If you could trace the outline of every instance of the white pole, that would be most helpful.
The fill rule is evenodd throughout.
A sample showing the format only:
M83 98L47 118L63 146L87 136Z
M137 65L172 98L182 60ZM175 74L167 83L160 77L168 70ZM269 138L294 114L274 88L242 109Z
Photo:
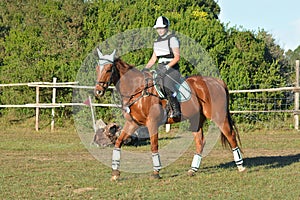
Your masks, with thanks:
M298 130L299 128L299 114L298 116L299 108L299 91L296 91L295 94L295 110L294 121L295 129ZM296 87L299 87L299 60L296 60Z
M166 132L168 133L170 130L171 129L171 125L170 124L166 124Z
M97 130L96 129L95 117L93 108L92 103L91 96L89 96L89 102L91 110L92 118L93 127L95 134Z
M35 126L35 130L38 131L39 129L39 108L37 105L36 110L36 115ZM39 102L39 88L37 85L36 90L36 103L38 106Z
M51 132L54 131L54 125L55 119L54 121L55 117L55 109L53 106L52 110L52 114L51 117L52 115L51 122ZM57 88L53 87L52 103L54 105L56 101L56 89ZM57 78L55 76L53 79L53 85L57 82Z

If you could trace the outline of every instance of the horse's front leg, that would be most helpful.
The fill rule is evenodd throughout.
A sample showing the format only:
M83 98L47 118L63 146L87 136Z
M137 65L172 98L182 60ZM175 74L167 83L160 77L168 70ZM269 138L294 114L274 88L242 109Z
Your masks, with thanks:
M116 141L112 156L112 176L111 180L114 181L118 180L120 176L120 169L119 171L120 166L121 152L121 147L123 143L138 127L139 126L134 123L133 123L126 121L123 129L122 130L120 135Z
M192 169L188 170L188 175L193 177L198 170L200 166L202 158L202 154L205 143L203 135L203 130L201 127L200 130L197 132L193 132L194 138L196 149L196 153L195 153L192 161L191 168Z
M153 164L153 175L152 173L153 178L161 179L160 178L159 171L160 171L162 167L160 159L160 156L158 150L158 131L156 134L152 134L150 137L151 145L152 158Z
M160 171L162 167L160 159L160 156L158 150L158 127L157 123L151 122L153 123L148 123L147 126L149 133L150 137L151 149L152 154L153 168L153 172L152 177L156 179L160 179L159 171Z

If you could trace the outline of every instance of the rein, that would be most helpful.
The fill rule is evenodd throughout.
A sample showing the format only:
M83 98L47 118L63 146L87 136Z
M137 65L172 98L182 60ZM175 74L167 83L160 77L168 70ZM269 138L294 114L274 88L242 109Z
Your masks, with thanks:
M132 106L144 97L151 96L155 97L160 98L157 94L149 92L148 89L154 87L154 84L151 77L148 73L142 72L143 76L144 76L145 84L137 89L133 94L129 95L125 95L121 94L119 88L117 88L122 100L122 106L121 109L128 113L132 119L136 124L140 125L138 121L133 117L131 113L130 108ZM111 69L106 71L106 73L110 72L111 73L108 81L97 81L96 84L100 85L100 83L102 88L103 86L104 92L105 92L110 84L113 82L114 76L118 75L118 73L117 75L118 70L120 74L120 69L119 70L116 63L117 62L106 59L102 59L100 60L106 61L113 64ZM128 99L126 103L123 104L123 99ZM121 76L121 73L120 75L119 73L119 77Z
M145 73L143 73L145 82L145 84L143 88L138 90L137 92L132 95L128 96L125 96L120 93L122 99L124 98L122 97L129 98L126 104L121 106L123 107L122 108L130 117L137 125L141 126L142 124L137 121L132 114L130 108L133 105L137 102L144 97L150 96L154 96L155 97L160 98L159 96L152 93L149 93L147 90L152 87L154 87L154 84L150 85L149 84L149 79L151 80L151 78L146 78L145 75ZM142 94L139 96L134 101L130 102L130 101L139 94ZM123 102L122 103L123 105Z
M145 76L145 73L143 73L145 82L145 84L143 88L138 90L137 92L129 96L126 96L121 94L121 97L129 98L129 99L125 105L125 107L129 108L134 104L140 100L141 98L149 96L154 96L159 98L160 97L156 95L148 92L147 90L152 87L154 87L154 84L149 85L149 79L151 80L151 78L148 78ZM130 102L133 98L137 96L139 94L141 94L138 98L131 102Z

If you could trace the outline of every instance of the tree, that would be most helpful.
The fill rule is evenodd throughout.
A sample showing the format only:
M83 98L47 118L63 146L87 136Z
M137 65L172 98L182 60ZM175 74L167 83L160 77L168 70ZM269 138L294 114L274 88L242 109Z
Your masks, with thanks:
M294 71L295 65L296 60L300 60L300 44L294 51L290 50L287 51L285 55L286 61L287 59L288 64L291 68L292 71Z
M23 1L17 3L10 1L1 1L1 7L5 12L1 12L1 27L1 46L3 58L1 62L1 66L0 83L26 82L43 81L51 81L53 77L57 77L59 82L65 82L75 79L76 71L80 66L81 61L83 58L83 46L81 41L84 35L82 29L84 10L85 6L82 1L38 1L28 0L27 2ZM2 103L7 104L15 103L20 104L31 102L34 96L34 90L27 88L10 88L3 90L0 98ZM70 102L71 98L70 90L59 90L62 93L60 101L66 101ZM50 97L48 91L41 91L41 101L49 101Z
M51 81L53 77L57 77L59 82L75 81L82 63L86 58L91 59L90 74L90 79L83 82L93 84L93 78L94 68L97 58L92 55L96 46L102 46L105 53L111 53L113 47L117 47L123 60L142 68L151 56L152 50L151 45L156 36L155 32L152 28L156 18L163 14L171 20L171 27L182 39L182 47L181 52L189 58L180 60L181 71L184 76L200 73L206 75L218 76L216 71L220 71L220 76L228 85L230 89L260 88L281 86L292 83L289 77L290 69L287 59L291 62L295 53L288 51L284 57L283 50L274 41L273 36L262 30L256 33L249 30L239 29L235 27L230 28L220 22L218 18L221 9L214 0L182 0L134 1L130 0L116 1L83 1L79 0L71 1L37 1L31 0L15 2L5 0L0 2L0 83L26 82L37 81ZM15 89L9 88L1 91L0 102L4 104L14 103L19 104L33 102L34 89L22 88ZM146 41L150 48L137 49L122 54L122 50L129 49L131 45L138 45L146 38L122 38L122 33L129 31L136 31L149 27L149 34ZM70 102L72 97L70 89L60 90L60 102ZM41 101L49 103L51 95L48 90L42 90ZM185 48L189 45L195 45L199 49ZM66 109L64 115L69 116L70 110ZM216 70L209 71L210 66L215 66Z

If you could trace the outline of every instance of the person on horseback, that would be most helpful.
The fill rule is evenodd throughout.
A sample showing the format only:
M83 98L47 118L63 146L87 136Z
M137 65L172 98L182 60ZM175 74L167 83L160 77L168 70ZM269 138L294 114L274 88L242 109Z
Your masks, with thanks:
M168 18L164 16L157 17L157 19L153 28L155 28L158 34L158 38L154 41L153 52L152 56L149 61L145 67L146 70L152 67L158 59L158 75L162 76L163 89L173 112L170 117L177 120L181 118L180 105L176 97L177 93L175 86L175 82L179 82L180 76L179 67L178 63L180 59L180 44L178 39L175 34L169 31L169 27L170 23Z

